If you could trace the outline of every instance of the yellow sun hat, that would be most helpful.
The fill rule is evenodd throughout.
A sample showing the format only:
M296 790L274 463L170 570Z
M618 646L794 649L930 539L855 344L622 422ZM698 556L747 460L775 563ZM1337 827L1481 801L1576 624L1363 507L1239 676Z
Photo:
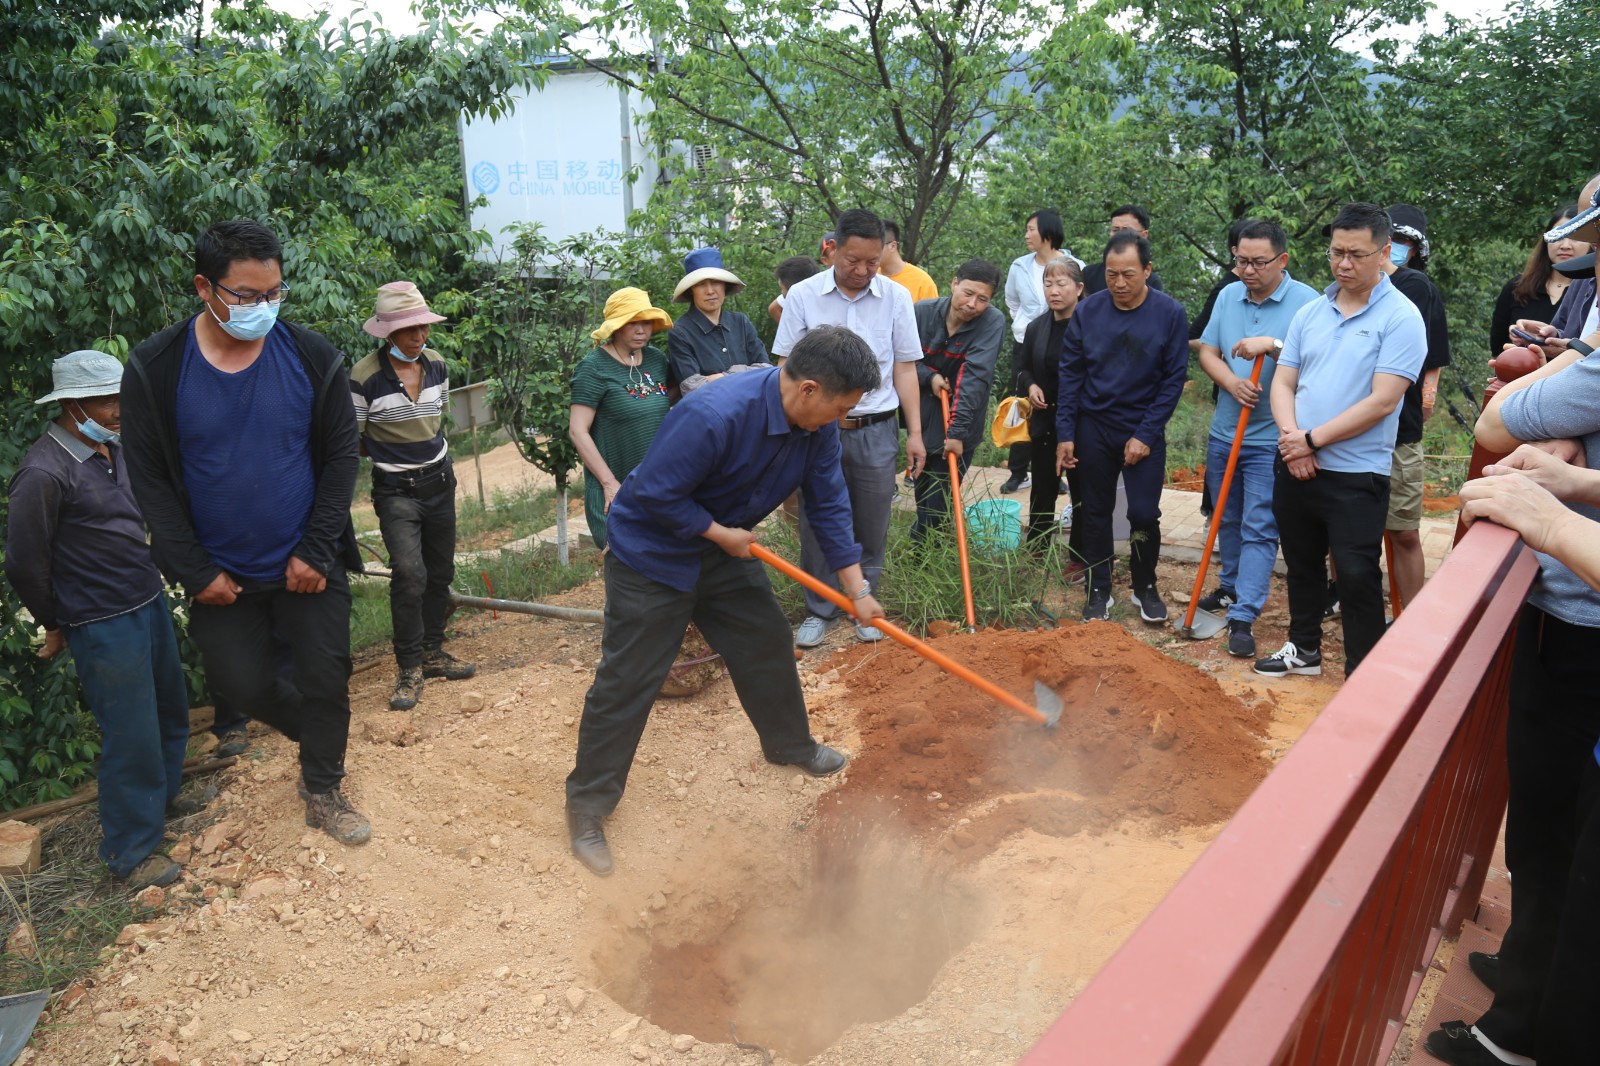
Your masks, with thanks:
M1018 443L1025 443L1031 441L1029 421L1032 411L1032 404L1024 397L1011 396L1001 400L991 426L991 439L996 446L1003 447Z
M609 296L604 307L604 321L590 336L598 343L606 343L620 327L635 321L649 321L653 323L656 331L672 328L673 323L669 313L653 306L648 293L638 288L628 287L617 290Z

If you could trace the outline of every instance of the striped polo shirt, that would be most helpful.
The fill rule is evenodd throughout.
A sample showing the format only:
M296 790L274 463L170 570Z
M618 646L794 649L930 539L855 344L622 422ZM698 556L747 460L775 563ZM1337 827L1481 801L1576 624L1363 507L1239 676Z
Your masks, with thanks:
M407 394L384 351L375 352L360 360L349 374L358 429L376 469L396 473L424 467L443 459L449 449L443 433L443 415L449 392L447 366L441 354L425 348L422 359L423 375L421 391L415 401Z

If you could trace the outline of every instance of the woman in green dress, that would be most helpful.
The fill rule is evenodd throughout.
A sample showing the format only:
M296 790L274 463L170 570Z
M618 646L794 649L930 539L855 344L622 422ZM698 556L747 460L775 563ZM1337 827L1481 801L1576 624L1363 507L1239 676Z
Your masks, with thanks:
M612 294L605 303L605 321L590 335L600 345L577 365L572 378L569 435L585 467L585 510L590 532L598 548L606 545L606 513L625 476L641 461L670 405L668 356L648 343L653 333L671 328L672 320L666 312L653 306L646 291L625 287Z

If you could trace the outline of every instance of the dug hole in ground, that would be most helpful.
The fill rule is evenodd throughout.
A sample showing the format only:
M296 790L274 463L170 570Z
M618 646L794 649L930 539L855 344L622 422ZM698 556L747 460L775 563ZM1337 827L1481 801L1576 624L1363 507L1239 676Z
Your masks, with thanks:
M1220 649L1133 621L943 636L939 650L1030 701L1035 675L1060 693L1066 711L1054 731L1017 716L898 645L861 646L842 634L800 664L816 736L854 755L846 773L821 782L766 763L726 678L690 698L658 702L621 806L607 827L619 868L610 880L596 879L569 857L561 803L584 695L599 655L599 627L526 617L461 615L452 652L481 666L472 682L430 682L415 713L389 712L389 663L355 676L348 792L375 827L371 845L347 850L303 826L292 746L267 732L225 781L214 824L189 826L176 848L188 861L163 915L131 930L72 1007L58 1008L32 1049L32 1063L624 1063L869 1064L1013 1063L1043 1031L1189 865L1336 689L1335 677L1263 680ZM1264 649L1281 640L1281 589L1256 631ZM599 607L604 592L596 580L553 601ZM1193 568L1163 563L1162 587L1187 589Z

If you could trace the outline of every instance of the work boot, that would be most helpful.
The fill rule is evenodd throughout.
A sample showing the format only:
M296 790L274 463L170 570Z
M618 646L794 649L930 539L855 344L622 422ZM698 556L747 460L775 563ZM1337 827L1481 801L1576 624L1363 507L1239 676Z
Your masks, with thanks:
M242 755L249 750L250 743L245 727L231 729L218 735L218 743L213 755L218 758L224 758Z
M325 793L307 795L305 823L308 827L321 828L340 843L348 845L359 845L367 843L371 837L371 828L369 820L354 809L339 789L335 788Z
M424 674L422 668L414 667L400 670L389 704L392 710L412 710L417 704L424 687Z
M442 649L435 649L425 652L422 667L422 675L426 678L438 678L448 680L461 680L473 677L476 672L476 666L459 660Z
M601 877L609 876L613 871L614 865L610 849L604 833L602 816L573 811L569 809L566 814L572 853L590 871Z
M167 856L159 853L152 853L138 864L129 874L126 881L126 886L129 891L138 891L148 887L165 887L180 878L181 870L177 863Z
M166 815L168 819L192 816L203 811L218 794L217 786L209 784L186 796L179 795L167 804Z

